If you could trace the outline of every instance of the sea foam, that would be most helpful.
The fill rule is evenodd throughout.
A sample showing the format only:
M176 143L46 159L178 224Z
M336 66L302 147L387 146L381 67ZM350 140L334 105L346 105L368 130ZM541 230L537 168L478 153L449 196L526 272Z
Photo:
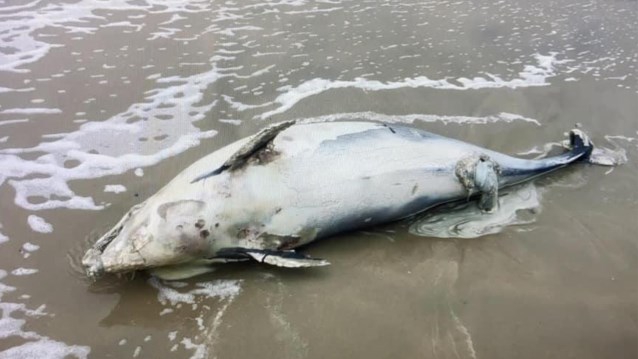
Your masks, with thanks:
M513 89L524 87L544 86L549 85L546 79L555 76L555 64L562 62L556 58L556 53L548 55L535 54L536 65L526 65L517 78L506 80L500 76L486 73L485 77L463 78L458 78L453 82L446 78L435 80L422 76L411 78L406 78L400 81L383 82L360 77L350 81L342 80L333 80L318 78L306 81L295 87L288 85L278 89L282 92L274 101L280 105L275 109L261 114L257 117L263 119L285 112L304 99L333 89L352 88L367 91L374 91L391 90L403 88L428 88L446 90L473 90L491 88L509 88Z
M133 27L138 31L144 25L138 25L127 22L109 22L105 25L94 25L99 21L89 22L89 20L107 20L105 12L112 11L144 11L150 13L184 13L203 12L210 9L210 3L206 1L193 1L183 2L175 1L149 0L142 2L135 2L124 0L111 0L107 1L93 0L82 0L74 3L52 3L37 7L42 2L36 1L25 5L4 7L0 8L0 31L3 35L1 41L3 47L15 49L12 53L3 54L0 58L0 71L26 73L31 71L24 66L39 60L48 54L50 50L64 45L45 42L42 36L38 37L37 33L46 28L64 28L67 33L84 35L93 34L101 27L111 27L116 26Z
M172 86L158 88L148 92L146 102L132 104L128 110L101 122L89 122L82 124L78 130L56 136L54 141L44 142L30 148L0 149L0 185L6 178L14 178L8 182L16 189L16 204L26 209L37 210L63 207L77 209L102 209L102 204L96 204L91 197L78 196L68 187L68 181L123 173L130 170L155 164L166 158L173 156L199 144L201 140L214 136L217 132L213 130L201 131L192 124L204 118L204 114L212 109L216 102L200 105L205 90L221 76L215 67L206 72L188 77L161 78L155 81L161 84L170 82ZM25 160L18 155L45 152L35 160ZM38 203L30 202L29 197L38 197L45 200ZM141 144L140 138L162 138ZM44 175L44 178L22 179L33 174ZM77 165L72 167L66 166L69 161L77 161ZM184 121L184 112L188 112L188 121Z
M23 328L26 323L26 318L38 318L48 315L44 310L46 305L42 305L34 310L21 303L6 302L2 301L5 294L15 292L16 288L0 282L0 338L4 339L8 338L13 339L19 338L20 344L0 352L0 359L40 358L44 355L48 358L58 358L60 359L72 357L82 359L88 357L90 350L89 346L70 345L39 334L35 332L26 330ZM7 276L7 272L0 268L0 280L2 280ZM16 274L21 271L15 270Z
M186 349L192 351L190 359L202 359L208 357L219 335L219 328L222 323L222 318L228 308L241 291L241 282L236 280L217 280L209 282L199 282L193 287L183 282L165 282L155 278L151 278L148 283L158 290L157 298L160 303L166 306L170 306L171 311L162 311L166 314L170 314L174 308L178 308L188 304L198 314L194 319L201 334L192 338L184 337L178 342ZM217 299L219 302L212 314L210 299ZM171 332L168 338L172 341L177 340L178 332ZM201 309L197 306L201 304Z
M42 218L38 216L34 215L29 215L28 218L28 223L32 230L36 232L43 233L50 233L54 230L51 224L47 222Z

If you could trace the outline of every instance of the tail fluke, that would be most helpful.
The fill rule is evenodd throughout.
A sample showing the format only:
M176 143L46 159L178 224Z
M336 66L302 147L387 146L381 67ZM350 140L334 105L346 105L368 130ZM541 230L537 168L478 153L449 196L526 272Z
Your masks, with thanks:
M589 158L594 148L593 144L586 133L579 129L572 129L569 133L569 144L571 151L575 154L580 154L579 159L585 160Z
M569 143L563 143L569 150L557 156L546 157L541 159L531 160L516 159L510 166L503 166L501 176L498 181L501 186L519 183L568 165L575 162L588 161L594 149L594 146L588 135L583 131L577 128L569 131Z

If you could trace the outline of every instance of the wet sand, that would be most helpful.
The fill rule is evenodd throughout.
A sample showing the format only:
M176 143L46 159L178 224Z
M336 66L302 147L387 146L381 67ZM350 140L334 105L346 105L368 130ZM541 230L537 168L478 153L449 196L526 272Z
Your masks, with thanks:
M141 358L413 358L638 358L638 161L638 53L638 5L635 1L443 2L325 1L237 2L83 1L51 5L41 1L0 5L0 358L42 357ZM274 122L292 119L362 119L400 122L507 153L539 152L544 144L562 140L563 133L579 122L597 145L625 152L629 162L614 168L579 164L533 182L539 205L526 209L527 221L478 238L439 238L416 235L410 220L321 240L303 251L332 262L328 268L288 270L248 263L219 266L213 273L178 282L165 282L142 273L90 282L78 264L84 251L129 208L155 192L196 159ZM125 193L104 192L106 185L123 185Z

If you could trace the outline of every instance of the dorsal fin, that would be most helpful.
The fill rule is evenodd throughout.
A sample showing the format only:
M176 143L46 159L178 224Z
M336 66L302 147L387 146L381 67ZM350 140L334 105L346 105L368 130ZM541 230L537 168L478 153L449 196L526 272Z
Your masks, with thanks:
M295 124L296 121L288 121L269 126L261 130L219 167L215 170L195 178L191 183L193 183L206 178L217 175L227 170L231 171L243 166L248 160L259 151L264 148L280 133L289 127Z

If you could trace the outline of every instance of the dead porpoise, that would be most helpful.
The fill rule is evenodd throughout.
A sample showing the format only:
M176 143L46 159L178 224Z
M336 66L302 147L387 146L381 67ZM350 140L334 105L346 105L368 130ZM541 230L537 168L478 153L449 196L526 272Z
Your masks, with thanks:
M440 204L473 196L478 198L480 208L486 211L497 211L499 189L519 183L587 158L593 149L592 143L581 130L570 131L570 149L558 156L535 160L520 159L410 127L369 122L298 123L284 122L267 128L251 137L240 140L214 152L195 162L154 195L129 210L119 222L87 251L82 261L89 276L190 263L205 264L253 259L259 262L285 267L327 266L327 260L308 257L293 250L315 240L338 233L405 218Z

